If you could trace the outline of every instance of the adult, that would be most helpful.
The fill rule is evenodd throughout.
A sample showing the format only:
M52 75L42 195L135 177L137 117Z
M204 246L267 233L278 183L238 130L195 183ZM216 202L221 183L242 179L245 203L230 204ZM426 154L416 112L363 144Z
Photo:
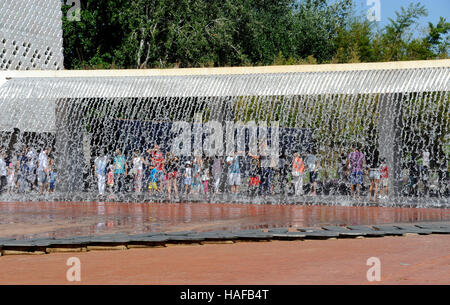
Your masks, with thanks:
M301 158L299 153L294 153L294 156L292 164L292 174L294 187L294 191L296 196L304 194L303 189L303 174L305 169L305 165L302 158Z
M114 177L116 192L123 192L125 187L125 178L128 172L128 168L125 155L124 156L118 148L115 153L116 153L116 156L115 156L113 161L114 165Z
M106 179L107 170L108 162L107 158L104 152L102 151L98 157L94 160L94 172L96 173L98 185L98 191L100 196L104 196Z
M154 145L154 149L150 150L151 162L151 167L157 169L157 177L156 177L158 185L158 189L162 191L162 182L163 178L162 173L163 175L164 165L165 161L162 153L158 145Z
M239 156L235 153L231 153L233 154L229 156L226 161L228 165L228 184L230 188L231 193L236 194L239 192L239 187L241 184L240 167L239 160Z
M25 148L19 155L18 153L16 169L17 167L17 188L19 192L24 192L26 188L27 181L26 179L28 170L26 153L27 153L27 148Z
M358 198L360 194L360 190L363 180L363 167L365 163L365 156L359 149L358 145L355 145L352 152L348 156L347 164L350 170L350 177L351 195L354 196L355 194L355 185L356 187L356 194Z
M178 192L177 181L179 162L178 158L174 155L172 153L168 152L166 156L166 168L165 166L166 172L167 187L168 193L168 199L171 200L171 189L173 188L175 194L178 198Z
M134 156L132 162L133 167L132 168L134 179L134 188L135 192L141 192L142 190L142 185L144 165L144 160L140 155L138 151L135 151Z
M35 189L36 183L36 162L37 154L33 148L31 147L28 151L26 155L27 159L27 167L28 169L27 178L30 188L31 192Z
M250 176L249 183L249 193L251 196L255 196L257 192L257 190L261 182L261 169L259 157L256 155L254 155L249 152L248 155L250 158L250 168L249 172Z
M37 170L38 178L38 183L40 191L42 195L46 189L47 191L48 187L49 164L48 155L51 149L47 148L41 151L38 158L38 166Z
M274 172L272 167L273 165L273 160L272 156L268 155L268 153L266 149L267 145L264 141L260 147L260 155L259 157L261 169L261 180L260 189L261 195L271 194L273 190L272 187L272 183Z
M310 181L311 187L311 194L315 197L317 193L317 189L318 169L318 162L317 158L311 149L308 153L307 157L305 159L305 163L306 163L309 174Z

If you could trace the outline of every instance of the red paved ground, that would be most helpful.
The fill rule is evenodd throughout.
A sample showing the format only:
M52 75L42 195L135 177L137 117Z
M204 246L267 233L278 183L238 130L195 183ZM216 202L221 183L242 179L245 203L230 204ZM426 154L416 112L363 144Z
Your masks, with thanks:
M316 284L370 284L366 279L367 269L366 262L369 257L378 257L381 261L381 284L450 284L450 237L443 235L392 237L359 239L317 240L286 242L279 241L252 243L241 243L220 245L178 246L159 248L63 254L50 254L38 256L0 256L0 284L67 284L66 275L68 268L65 263L69 257L76 256L81 260L81 284Z

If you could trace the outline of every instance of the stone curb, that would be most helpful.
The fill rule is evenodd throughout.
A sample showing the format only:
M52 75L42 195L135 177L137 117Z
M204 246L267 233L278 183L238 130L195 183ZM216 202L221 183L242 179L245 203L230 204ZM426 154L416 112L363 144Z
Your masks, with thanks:
M185 231L163 233L159 232L151 232L133 235L129 235L122 233L97 236L76 236L58 239L50 238L40 238L24 240L18 240L10 238L0 238L0 256L7 255L38 255L43 254L114 250L124 250L138 248L163 247L185 245L230 244L237 242L266 242L274 240L298 241L310 239L334 239L396 236L442 234L450 234L450 222L448 223L427 223L361 226L328 226L309 228L299 228L295 231L289 231L289 228L274 228L266 230L216 231L205 232Z

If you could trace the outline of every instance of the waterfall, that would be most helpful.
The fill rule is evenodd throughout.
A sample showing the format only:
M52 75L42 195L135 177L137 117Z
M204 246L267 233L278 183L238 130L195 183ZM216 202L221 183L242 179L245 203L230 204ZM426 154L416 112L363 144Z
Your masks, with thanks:
M210 159L211 167L214 157L221 157L224 164L221 188L224 193L221 197L213 193L184 196L184 200L238 202L358 204L449 206L449 135L450 131L449 66L440 67L309 72L251 73L197 75L22 77L18 76L0 83L0 124L2 157L10 163L18 164L25 148L41 150L47 147L53 148L50 156L58 173L55 192L43 195L60 200L95 199L97 183L93 167L95 158L104 150L111 164L117 148L131 161L135 152L144 157L145 151L157 144L163 155L175 151L173 145L187 145L191 150L179 153L177 167L178 173L184 173L187 161L194 162L194 151L204 152L211 145L224 145ZM246 153L251 150L263 155L261 145L266 140L270 158L285 156L286 164L283 171L279 164L272 168L271 195L250 195L248 191L252 160ZM299 197L293 193L292 159L295 152L305 161L312 152L317 158L317 196L312 196L311 176L304 175L305 195ZM345 163L354 146L359 146L366 159L360 196L350 194L351 178ZM386 160L389 169L388 198L369 199L371 168L379 168L382 159ZM230 193L227 183L227 153L236 150L240 158L241 180L238 195ZM21 187L8 194L5 189L0 198L4 200L37 200L42 197L38 192ZM125 192L111 200L153 200L156 195L136 194L133 188L133 177L129 175ZM157 195L158 200L166 200L166 191ZM177 182L181 191L184 179L180 176ZM34 184L22 176L25 185ZM381 180L376 183L378 189L383 188ZM163 191L166 182L161 178ZM251 143L252 132L256 140Z

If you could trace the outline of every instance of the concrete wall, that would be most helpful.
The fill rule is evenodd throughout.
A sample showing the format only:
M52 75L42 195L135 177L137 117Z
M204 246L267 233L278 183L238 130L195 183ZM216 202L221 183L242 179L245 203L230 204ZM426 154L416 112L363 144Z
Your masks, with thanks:
M61 0L0 0L0 70L52 70L63 69L63 48L62 21Z

